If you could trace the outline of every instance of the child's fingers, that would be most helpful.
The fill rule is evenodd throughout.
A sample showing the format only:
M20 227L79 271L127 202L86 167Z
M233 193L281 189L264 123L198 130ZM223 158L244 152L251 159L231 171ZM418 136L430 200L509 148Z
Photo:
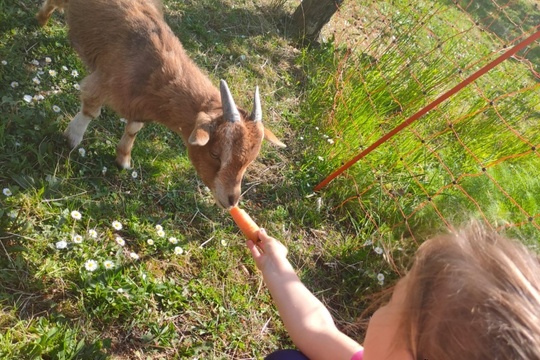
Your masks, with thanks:
M260 248L251 240L248 240L247 242L247 246L249 249L253 257L256 261L262 256L262 252Z

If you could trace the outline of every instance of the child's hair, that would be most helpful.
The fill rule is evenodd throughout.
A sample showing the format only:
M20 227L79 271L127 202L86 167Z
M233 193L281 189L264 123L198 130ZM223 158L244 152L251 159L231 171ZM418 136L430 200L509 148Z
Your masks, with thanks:
M486 229L476 222L461 230L426 241L418 250L406 287L405 313L402 318L401 329L415 359L427 360L464 359L540 359L540 258L521 243L506 238Z

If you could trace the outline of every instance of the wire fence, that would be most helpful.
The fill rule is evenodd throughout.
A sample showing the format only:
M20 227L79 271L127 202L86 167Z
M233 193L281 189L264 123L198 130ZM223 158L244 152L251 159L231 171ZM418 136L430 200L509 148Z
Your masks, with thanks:
M335 168L324 176L334 174L343 164L354 163L330 184L321 182L316 190L328 191L338 186L342 200L335 208L353 214L373 227L381 242L389 236L411 238L418 243L424 235L442 228L451 228L475 216L494 229L507 232L536 247L540 238L540 49L538 38L540 27L540 11L536 2L527 0L481 0L477 1L406 1L361 3L357 0L346 3L335 17L324 35L347 47L340 54L322 98L331 96L331 106L323 115L324 122L337 140L326 152ZM507 59L427 112L426 107L527 38L531 42ZM392 136L387 135L404 123L403 129ZM417 113L422 113L414 123L406 123Z

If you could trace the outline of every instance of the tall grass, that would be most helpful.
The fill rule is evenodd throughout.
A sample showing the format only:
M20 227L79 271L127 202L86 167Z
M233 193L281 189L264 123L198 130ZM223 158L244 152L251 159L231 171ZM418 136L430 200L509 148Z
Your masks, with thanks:
M535 245L540 234L538 221L540 200L531 194L540 191L540 183L532 171L539 163L538 146L540 140L538 82L530 70L531 63L510 59L469 86L368 155L322 191L337 212L370 219L371 226L389 231L392 244L403 236L418 240L427 234L477 218ZM313 183L321 180L434 99L457 84L499 54L508 44L494 41L492 29L484 28L468 14L452 4L425 2L417 2L413 8L408 2L379 3L377 16L385 19L385 29L376 37L357 44L350 41L328 43L315 51L305 52L302 62L308 74L308 95L303 107L303 119L309 123L309 132L323 132L305 150L307 161L312 170L307 180ZM358 9L353 6L351 12L357 13Z

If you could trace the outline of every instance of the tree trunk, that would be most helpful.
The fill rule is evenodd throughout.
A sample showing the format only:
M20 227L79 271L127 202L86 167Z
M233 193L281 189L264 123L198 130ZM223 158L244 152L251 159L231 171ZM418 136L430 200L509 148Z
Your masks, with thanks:
M294 35L302 44L318 42L317 41L320 35L321 30L325 24L329 22L334 13L339 9L344 0L303 0L292 15L292 22L294 30Z

